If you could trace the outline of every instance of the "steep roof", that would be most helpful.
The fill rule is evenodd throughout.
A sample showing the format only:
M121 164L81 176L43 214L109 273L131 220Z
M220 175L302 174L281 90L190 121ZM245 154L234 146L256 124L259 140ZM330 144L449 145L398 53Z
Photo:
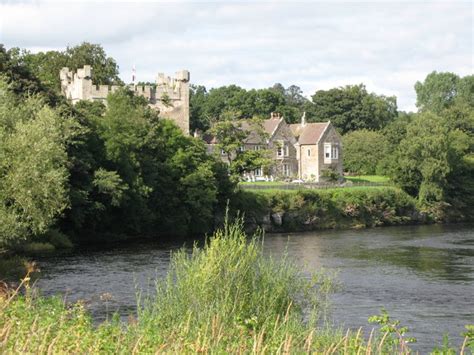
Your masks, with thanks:
M272 135L279 124L283 119L284 118L271 118L262 121L262 126L265 132L266 133L271 136ZM242 129L246 130L250 130L252 129L252 125L246 120L238 120L240 121L235 121L241 124Z
M262 121L262 126L264 133L268 135L268 139L272 137L279 125L283 120L283 118L277 117L279 118L273 117ZM254 131L253 127L249 123L248 121L243 121L241 126L243 130L247 130L251 132L245 141L245 142L251 144L257 144L262 143L262 137Z
M252 125L246 120L240 120L235 122L240 124L240 127L244 130L250 131L249 135L245 141L245 143L254 144L258 144L262 142L262 138L252 129ZM262 121L263 131L267 134L269 138L274 134L279 125L283 121L283 117L273 117ZM205 134L203 137L207 144L218 144L216 137L210 134Z
M307 123L303 125L299 123L300 124L291 124L290 128L293 134L296 138L299 144L307 144L305 145L313 144L317 144L330 123L331 122L320 122L316 123Z

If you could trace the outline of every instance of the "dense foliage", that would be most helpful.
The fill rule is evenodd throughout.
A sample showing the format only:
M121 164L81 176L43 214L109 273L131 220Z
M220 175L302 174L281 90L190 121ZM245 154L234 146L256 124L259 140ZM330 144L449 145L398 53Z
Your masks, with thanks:
M119 76L119 67L113 58L107 56L104 50L100 45L83 42L82 44L72 47L68 47L63 51L59 51L53 50L45 52L32 53L28 51L17 48L12 48L9 53L13 60L27 68L34 76L40 80L42 84L57 92L60 90L59 72L63 67L67 67L71 70L75 71L85 65L91 65L93 69L93 80L94 84L102 84L106 85L123 84Z
M190 96L190 110L191 130L197 129L206 131L217 122L227 119L230 113L236 120L255 118L268 118L271 112L280 112L288 123L294 123L299 121L305 111L309 121L316 121L317 117L313 113L313 105L310 100L304 97L301 89L297 86L293 85L285 89L281 84L276 84L271 88L247 90L236 85L232 85L215 88L208 90L203 86L192 86Z
M243 121L233 120L230 118L217 122L209 131L217 141L217 150L215 154L223 156L227 159L230 177L235 181L240 181L242 174L252 172L258 168L268 169L273 162L271 158L271 153L268 149L250 150L244 149L244 143L251 134L263 141L267 138L268 134L264 130L261 119L249 119L245 121L246 125L243 125Z
M236 210L244 211L250 227L261 227L271 231L296 231L326 229L370 227L388 225L398 225L422 222L421 216L413 198L399 188L391 187L353 187L351 188L338 188L323 190L296 190L284 191L276 189L260 190L256 192L245 190L240 191L233 200L231 205Z
M67 165L66 143L72 132L72 126L54 110L47 106L40 98L32 96L26 100L19 99L14 94L4 78L0 78L0 245L13 241L26 238L46 232L60 214L68 206L67 189L66 185L68 176Z
M361 174L376 173L389 175L393 181L411 195L418 198L420 205L428 210L436 219L462 219L474 217L471 210L468 206L472 205L474 193L472 179L474 168L472 157L474 146L474 75L460 77L456 74L431 72L424 81L415 83L419 113L400 113L380 130L373 126L371 131L362 130L348 133L343 137L345 169L350 172Z
M371 131L364 129L360 130L354 131L343 136L344 158L344 167L347 172L355 172L364 175L374 175L378 173L384 175L385 173L383 164L387 155L388 143L384 135L379 131Z
M373 93L368 93L364 85L358 85L317 91L312 97L314 105L314 113L318 121L331 121L342 135L355 130L366 129L374 130L383 128L397 116L397 106L395 97L388 97L377 95Z
M2 51L1 63L4 74L0 86L0 245L11 245L20 240L48 241L61 239L53 229L58 229L80 242L86 240L111 240L123 237L203 234L213 228L215 209L223 208L233 189L225 165L206 153L205 145L201 140L186 136L171 121L160 119L155 111L149 108L145 100L124 89L109 95L106 106L97 102L82 102L73 107L36 78L24 62L19 62L14 51ZM68 53L83 53L76 46L74 51L68 48ZM101 50L92 50L91 57L96 56ZM31 91L22 92L29 86ZM76 65L86 64L87 60Z

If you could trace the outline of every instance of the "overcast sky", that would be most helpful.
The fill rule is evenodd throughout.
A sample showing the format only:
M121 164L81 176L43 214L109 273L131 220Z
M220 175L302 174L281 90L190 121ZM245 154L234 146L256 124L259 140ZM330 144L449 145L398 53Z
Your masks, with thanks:
M286 86L299 85L308 97L318 90L350 84L364 83L369 90L381 94L397 96L399 108L403 110L415 110L414 83L433 71L451 71L463 76L474 72L473 36L474 26L473 1L370 2L268 1L224 1L204 2L200 1L148 2L89 1L85 2L0 1L0 42L9 47L16 46L36 52L76 45L83 41L101 44L109 55L117 60L123 80L131 82L131 67L136 64L138 81L153 81L159 71L171 74L180 69L189 69L192 83L213 87L234 84L249 88L264 88L279 82Z

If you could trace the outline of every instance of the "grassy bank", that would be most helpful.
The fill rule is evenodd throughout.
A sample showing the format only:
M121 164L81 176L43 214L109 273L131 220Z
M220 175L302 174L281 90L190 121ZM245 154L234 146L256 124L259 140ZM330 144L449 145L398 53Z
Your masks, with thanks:
M296 231L339 228L358 228L388 225L399 225L429 221L418 209L415 200L397 187L381 186L379 187L361 187L339 188L320 190L298 190L282 191L274 189L258 190L241 190L232 203L232 208L245 214L248 225L255 227L259 226L269 231Z
M405 330L385 314L371 319L381 327L368 335L356 330L344 332L321 325L327 308L327 302L333 288L332 280L322 272L309 277L286 256L277 260L263 255L261 241L256 238L249 239L243 232L241 223L237 222L215 233L202 248L195 247L191 254L181 251L173 255L168 276L165 280L157 282L155 295L139 301L139 311L129 317L128 322L122 324L116 315L96 327L82 303L68 305L60 298L43 298L36 295L28 286L29 276L23 280L24 295L12 290L0 292L0 353L197 353L339 353L350 354L409 353ZM474 346L471 338L466 338L463 347Z

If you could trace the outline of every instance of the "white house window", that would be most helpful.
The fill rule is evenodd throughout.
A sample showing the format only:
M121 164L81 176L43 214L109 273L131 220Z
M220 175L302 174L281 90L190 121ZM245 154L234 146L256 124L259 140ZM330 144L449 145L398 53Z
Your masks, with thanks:
M254 175L258 177L262 176L263 175L262 172L262 168L258 168L254 170Z
M282 146L278 146L277 149L277 157L283 157L283 148Z
M339 148L337 143L332 144L330 143L324 143L324 163L326 164L330 164L333 160L337 160L339 157Z
M339 152L338 146L339 145L336 144L332 145L331 154L331 159L336 160L338 159L338 150Z
M324 163L326 164L330 164L331 162L331 143L324 143Z
M312 156L311 155L311 149L309 148L308 147L307 152L308 157Z
M259 145L255 145L254 148L255 151L258 151L262 149L263 148Z
M291 174L291 168L290 164L283 164L283 175L286 176L290 176Z

